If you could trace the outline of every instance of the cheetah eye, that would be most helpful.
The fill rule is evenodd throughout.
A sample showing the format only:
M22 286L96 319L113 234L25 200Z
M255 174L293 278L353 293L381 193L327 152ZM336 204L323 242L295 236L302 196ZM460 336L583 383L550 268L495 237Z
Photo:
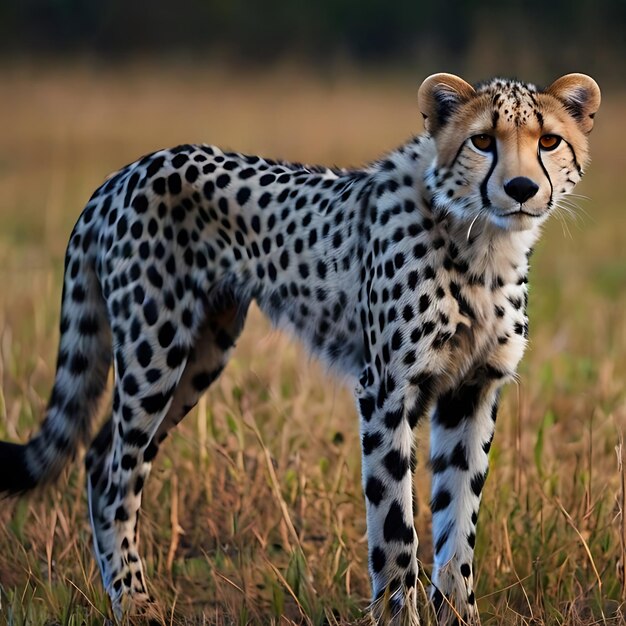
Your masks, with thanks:
M539 141L539 145L541 150L548 151L554 150L558 147L562 140L559 136L551 134L546 134L541 137Z
M486 134L480 134L470 137L471 141L474 146L479 150L485 152L491 152L493 149L495 144L494 137L490 135Z

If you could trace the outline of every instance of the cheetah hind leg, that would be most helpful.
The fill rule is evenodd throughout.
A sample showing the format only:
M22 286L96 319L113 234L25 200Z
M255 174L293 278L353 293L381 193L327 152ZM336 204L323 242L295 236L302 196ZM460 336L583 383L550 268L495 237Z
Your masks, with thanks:
M150 471L151 463L168 431L178 423L195 405L202 394L219 375L225 366L236 340L243 328L247 306L232 302L231 306L209 316L199 330L194 347L190 351L185 368L174 393L171 405L146 449L141 467L133 488L137 493L137 486L142 487ZM106 536L110 530L110 523L102 514L103 505L109 504L116 491L109 484L105 470L113 439L113 420L111 419L103 427L93 443L86 459L88 474L88 494L90 513L94 537L94 547L104 584L112 597L114 609L119 618L123 612L139 612L148 617L153 617L158 607L152 605L147 592L141 564L136 548L137 536L137 526L135 521L132 536L133 541L122 541L121 547L125 554L124 564L129 571L130 579L126 573L126 583L131 583L130 594L124 594L126 584L121 588L123 597L117 598L116 582L119 590L119 577L112 581L111 566L112 553L106 551Z
M168 435L169 431L177 425L195 406L202 395L219 376L225 367L231 355L236 342L243 328L248 308L248 302L234 302L229 306L208 316L201 330L195 346L191 352L184 372L173 398L172 405L153 438L152 445L158 447Z
M136 553L126 555L125 564L132 573L126 581L132 589L132 594L124 594L120 583L115 582L111 573L111 563L116 555L106 549L110 544L110 534L114 523L107 519L105 511L107 503L111 503L117 492L117 488L112 488L108 480L108 461L113 440L113 420L111 416L104 424L91 446L86 457L87 479L87 494L90 522L92 527L94 550L104 586L111 598L115 616L119 621L124 613L140 614L147 618L156 618L159 623L164 623L163 616L159 615L158 608L147 592L141 561ZM137 537L134 533L135 543Z

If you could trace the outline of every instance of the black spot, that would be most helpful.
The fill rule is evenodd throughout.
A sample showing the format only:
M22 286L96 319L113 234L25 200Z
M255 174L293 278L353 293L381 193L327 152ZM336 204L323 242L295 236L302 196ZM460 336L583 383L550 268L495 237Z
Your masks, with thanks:
M385 267L385 276L388 278L393 278L394 274L395 274L395 270L393 262L390 260L385 263L384 269Z
M140 257L145 260L150 256L150 246L148 242L144 241L140 245L138 249Z
M324 262L320 260L317 265L317 273L320 279L325 279L327 271L327 267L325 263Z
M385 426L390 429L394 429L398 427L402 420L404 412L402 407L394 411L390 411L386 412L385 417Z
M440 454L430 459L430 464L433 474L441 473L448 468L448 462L445 454Z
M173 340L176 334L176 329L170 321L166 321L160 328L158 334L158 339L161 347L165 348L169 347Z
M221 189L225 188L230 182L231 179L229 175L225 173L219 175L216 180L216 186Z
M436 418L438 422L446 428L451 429L456 428L462 420L473 415L477 407L480 398L481 388L477 385L468 384L460 387L459 389L448 392L440 397L437 406Z
M128 513L123 505L121 505L116 509L115 514L115 520L118 521L128 521L129 517Z
M482 447L485 454L489 454L493 441L493 432L490 437L484 442Z
M380 572L384 568L386 561L385 553L382 549L378 547L374 547L371 554L371 562L373 571L376 573Z
M258 201L258 206L262 209L266 208L271 201L272 199L272 195L268 192L264 192L260 197Z
M153 181L152 186L153 191L158 195L163 196L166 192L166 181L164 177L158 177ZM136 198L133 202L133 206L138 213L142 213L146 211L148 206L147 198L145 204L142 200L139 210L135 204ZM135 197L139 198L140 196Z
M150 344L144 340L138 346L136 350L136 356L138 361L141 366L145 368L150 364L153 354Z
M149 299L144 303L143 308L144 317L147 323L151 326L157 322L158 318L158 311L156 303L153 299Z
M172 160L172 165L177 169L178 169L187 162L189 158L187 154L182 153L178 153Z
M464 315L471 319L475 319L475 313L466 298L462 295L460 286L454 282L450 282L450 292L452 296L456 299L459 307L459 311Z
M86 295L84 288L78 283L73 287L71 296L74 301L81 304L84 300Z
M203 192L207 200L212 201L215 190L215 185L213 181L209 180L204 184L203 188Z
M160 392L155 394L143 397L141 400L141 406L146 413L153 414L161 412L167 404L171 396L171 392L162 393Z
M370 421L374 411L375 407L375 399L369 395L359 399L359 405L360 411L362 418L366 421Z
M134 197L132 202L132 206L136 213L141 214L145 213L147 210L149 205L148 200L146 196L142 194L139 194ZM156 186L157 181L154 182L153 187L155 191L161 195L165 192L164 179L161 178L156 180L163 181L163 189L158 191L157 190Z
M392 350L397 350L401 347L402 343L402 336L399 330L396 330L393 335L391 341L391 346Z
M372 451L380 446L382 442L382 435L378 432L373 432L371 433L365 433L362 438L362 446L363 454L367 456L367 455L371 454Z
M168 352L166 361L168 366L172 369L174 369L182 363L185 358L187 353L183 346L173 346Z
M135 495L139 494L143 488L144 483L144 479L142 475L138 476L133 489Z
M152 441L145 450L144 453L144 462L148 463L152 461L156 455L158 451L158 446Z
M461 470L467 471L469 469L466 450L462 442L459 442L455 447L451 455L450 460L450 464L455 467Z
M415 572L411 570L411 571L407 572L405 576L404 581L405 586L409 589L415 587L417 578Z
M170 194L176 195L180 193L182 189L182 184L181 179L179 174L175 172L169 175L167 181Z
M136 428L133 428L124 434L124 443L128 445L133 447L142 448L148 444L149 440L149 434L140 429Z
M396 560L396 564L401 568L406 568L410 565L412 558L412 554L408 552L404 552L397 555Z
M416 355L415 351L411 350L410 350L405 353L403 360L404 365L411 365L416 362Z
M384 539L388 542L395 541L400 541L406 544L413 543L413 528L404 523L401 505L398 501L394 501L390 507L384 523L383 530Z
M476 496L479 496L483 488L486 478L486 474L482 472L478 472L472 477L471 482L471 488L473 492Z
M138 384L135 378L132 374L129 373L124 376L122 383L123 387L125 393L131 396L136 395L139 390Z
M431 503L431 510L433 514L439 511L446 509L449 505L452 499L449 491L445 489L440 489L435 495L434 493Z
M146 274L148 279L153 286L159 289L161 289L163 285L163 281L162 277L156 268L152 265L148 267Z
M126 233L127 231L127 220L125 216L121 216L116 225L116 229L117 235L118 238L122 238Z
M130 454L126 454L122 456L121 465L122 469L127 470L132 470L136 465L137 460L135 456Z
M89 362L86 356L78 351L73 354L71 359L69 368L72 374L76 376L84 373L88 368Z
M427 252L427 247L423 244L419 243L414 246L413 250L413 254L416 259L420 259L420 258L424 257Z
M409 469L409 459L401 454L398 450L392 450L384 457L383 461L385 466L389 473L395 480L399 481L403 479Z
M252 168L253 167L249 167L241 170L238 175L241 180L246 180L252 177L256 174L256 169Z
M195 165L191 165L186 169L185 174L185 179L190 183L192 183L196 181L198 177L199 173L198 169Z
M367 482L366 486L365 493L368 499L372 504L377 505L382 501L385 492L385 488L382 482L374 476L370 476Z
M270 262L267 269L269 278L273 282L275 282L277 278L277 271L274 265Z
M146 174L149 178L154 176L162 168L165 161L165 156L159 156L161 157L154 158L149 164L146 169Z

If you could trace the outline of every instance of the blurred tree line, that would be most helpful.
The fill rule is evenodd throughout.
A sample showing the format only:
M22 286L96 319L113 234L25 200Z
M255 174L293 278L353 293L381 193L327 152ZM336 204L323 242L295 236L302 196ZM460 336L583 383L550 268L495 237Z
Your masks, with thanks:
M523 73L540 68L539 80L562 71L585 71L616 82L623 78L626 47L626 0L396 0L392 2L377 0L191 0L0 0L0 51L5 60L13 55L39 55L70 56L83 52L103 60L119 61L134 56L174 56L207 62L233 61L253 65L295 58L320 67L336 60L357 64L392 64L399 67L446 69L453 71Z

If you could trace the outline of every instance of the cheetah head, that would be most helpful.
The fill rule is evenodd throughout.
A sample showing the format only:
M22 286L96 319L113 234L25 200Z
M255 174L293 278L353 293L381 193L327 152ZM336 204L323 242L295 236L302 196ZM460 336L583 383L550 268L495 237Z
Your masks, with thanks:
M594 79L582 74L568 74L558 79L544 90L513 80L495 79L474 87L455 75L435 74L426 79L419 89L418 100L427 130L434 139L437 157L427 175L426 181L435 205L470 223L482 218L502 229L511 230L528 230L540 224L580 180L588 159L588 136L592 129L594 116L600 105L600 90Z

